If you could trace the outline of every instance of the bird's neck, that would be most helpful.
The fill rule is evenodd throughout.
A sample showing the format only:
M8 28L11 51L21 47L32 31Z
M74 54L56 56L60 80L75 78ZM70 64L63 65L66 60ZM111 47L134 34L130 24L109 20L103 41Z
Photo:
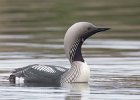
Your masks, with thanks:
M73 58L73 61L79 61L84 62L84 60L82 54L82 50L81 52L82 44L84 43L80 42L78 46L77 47L77 48L75 52L75 54Z
M81 49L83 42L84 41L81 41L80 37L78 40L73 43L68 53L68 57L71 64L75 61L79 61L84 62L84 60L82 54Z

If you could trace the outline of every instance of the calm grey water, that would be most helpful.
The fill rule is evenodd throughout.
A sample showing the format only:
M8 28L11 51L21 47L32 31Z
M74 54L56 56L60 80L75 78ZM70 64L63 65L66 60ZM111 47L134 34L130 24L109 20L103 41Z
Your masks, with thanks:
M44 37L44 34L36 35L5 35L0 35L0 46L3 51L1 49L0 56L0 100L57 100L114 100L140 100L140 40L121 39L115 38L117 39L103 38L91 38L86 41L83 46L83 54L86 61L89 65L91 69L91 75L89 84L67 84L64 86L58 87L48 86L31 86L33 85L28 86L23 84L9 84L7 79L10 74L10 71L16 68L21 67L32 64L43 64L58 65L63 66L69 68L70 66L68 61L64 54L63 47L63 37L46 38L49 36Z

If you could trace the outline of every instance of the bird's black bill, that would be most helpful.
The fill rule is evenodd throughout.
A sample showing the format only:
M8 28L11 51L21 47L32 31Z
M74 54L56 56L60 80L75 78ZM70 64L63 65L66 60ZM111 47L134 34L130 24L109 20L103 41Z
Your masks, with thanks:
M85 40L94 34L98 33L99 32L109 30L111 28L98 28L90 32L83 35L83 39Z
M109 30L111 28L97 28L96 32L99 32Z

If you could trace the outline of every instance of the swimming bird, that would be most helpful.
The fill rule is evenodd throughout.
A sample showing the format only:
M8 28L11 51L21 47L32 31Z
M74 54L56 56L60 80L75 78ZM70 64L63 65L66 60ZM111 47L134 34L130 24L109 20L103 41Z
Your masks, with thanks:
M9 78L9 81L15 83L17 77L18 78L23 78L25 83L36 83L55 84L71 83L80 82L89 82L90 74L90 69L89 67L83 58L81 50L82 45L85 40L96 33L110 29L111 28L101 28L97 27L91 23L87 22L78 22L74 24L67 30L67 31L64 38L64 49L66 56L69 60L71 65L71 68L70 69L63 67L59 66L47 65L43 65L37 64L31 65L24 67L15 69L12 73Z

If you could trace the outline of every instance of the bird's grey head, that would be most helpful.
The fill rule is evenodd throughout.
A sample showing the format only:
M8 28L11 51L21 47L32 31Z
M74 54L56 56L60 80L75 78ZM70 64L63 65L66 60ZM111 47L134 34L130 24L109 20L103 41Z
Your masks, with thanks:
M80 61L84 62L84 60L81 53L81 47L84 41L89 37L98 32L104 31L109 29L111 28L99 28L92 24L88 22L80 22L73 24L67 31L64 38L64 46L65 52L67 57L69 58L70 62L76 61Z

